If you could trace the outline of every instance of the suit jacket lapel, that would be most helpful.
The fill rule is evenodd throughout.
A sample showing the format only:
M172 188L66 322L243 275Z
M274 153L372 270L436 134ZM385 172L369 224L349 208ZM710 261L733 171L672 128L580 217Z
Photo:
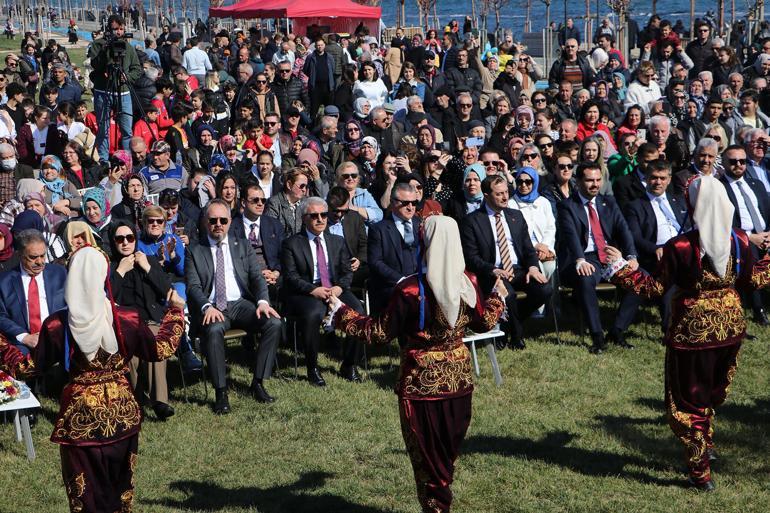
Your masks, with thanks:
M309 281L313 281L314 266L313 262L312 253L310 248L310 244L315 243L309 239L305 230L304 229L300 232L304 238L302 241L301 248L303 254L305 258L306 264L309 271L310 279Z
M595 201L597 214L604 238L607 244L610 244L610 238L611 230L608 230L608 206L605 198L601 196L597 196Z
M17 279L14 280L14 286L19 300L19 304L23 314L25 325L29 330L28 308L24 308L27 303L22 280L21 275L21 271L18 271Z
M398 259L400 265L403 265L401 247L402 249L402 237L396 225L396 218L390 217L389 221L386 225L388 230L388 234L391 240L392 247L395 248L395 252Z

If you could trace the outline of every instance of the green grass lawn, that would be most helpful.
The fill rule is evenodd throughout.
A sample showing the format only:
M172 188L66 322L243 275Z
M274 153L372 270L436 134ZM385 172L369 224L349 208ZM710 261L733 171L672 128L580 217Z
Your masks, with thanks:
M613 349L601 356L592 356L574 335L562 334L564 345L557 345L552 334L529 339L526 351L498 353L505 384L495 387L484 351L480 351L482 372L474 397L474 417L460 457L454 488L456 512L731 512L766 511L770 501L768 488L770 408L767 332L752 324L750 329L759 338L744 345L737 376L726 404L719 410L715 441L721 457L715 468L716 494L700 494L684 487L683 450L666 425L662 404L664 347L645 337L655 331L652 325L635 325L630 340L638 346L634 351ZM172 392L177 414L165 423L155 422L150 412L142 428L135 509L144 512L201 511L234 512L418 512L411 467L400 435L396 398L392 392L395 375L385 349L370 351L370 372L364 384L351 384L333 376L337 361L325 357L321 362L329 385L325 390L313 389L304 379L294 380L290 351L281 352L279 374L267 384L279 402L269 406L259 405L244 393L251 379L245 366L231 365L231 415L215 418L199 384L190 387L191 403L184 404L179 387ZM43 416L33 431L39 459L29 464L10 424L0 425L1 490L0 512L66 512L66 500L60 477L58 448L48 440L57 403L45 398ZM231 361L242 361L244 351L233 343L227 350ZM176 362L169 364L170 380L179 381Z

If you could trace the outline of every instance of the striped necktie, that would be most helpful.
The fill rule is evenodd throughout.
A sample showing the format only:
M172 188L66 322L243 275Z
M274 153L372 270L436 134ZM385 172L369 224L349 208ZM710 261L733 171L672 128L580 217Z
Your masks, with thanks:
M513 276L513 265L510 253L509 245L507 239L503 225L502 216L500 212L495 214L496 225L497 241L499 249L502 267L502 268Z

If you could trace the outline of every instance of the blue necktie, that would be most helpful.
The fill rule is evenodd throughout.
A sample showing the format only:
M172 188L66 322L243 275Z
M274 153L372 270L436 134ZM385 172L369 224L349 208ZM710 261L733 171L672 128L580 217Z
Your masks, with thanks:
M681 227L676 218L667 201L661 195L656 199L662 212L674 229L674 231L678 233Z
M404 230L404 241L408 246L412 246L414 243L414 236L412 228L411 221L405 220L401 222L403 222Z

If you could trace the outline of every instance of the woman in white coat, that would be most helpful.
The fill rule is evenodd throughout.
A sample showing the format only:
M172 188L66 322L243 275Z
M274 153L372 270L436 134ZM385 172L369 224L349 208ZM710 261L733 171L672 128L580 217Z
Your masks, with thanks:
M522 167L515 176L516 190L509 202L509 208L520 210L528 226L531 241L537 252L541 271L549 281L556 268L555 249L556 222L550 202L538 193L539 175L533 167Z

